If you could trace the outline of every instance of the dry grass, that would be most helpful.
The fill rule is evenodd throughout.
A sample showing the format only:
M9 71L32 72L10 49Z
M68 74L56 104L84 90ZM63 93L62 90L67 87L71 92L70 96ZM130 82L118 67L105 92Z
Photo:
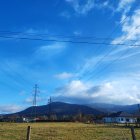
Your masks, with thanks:
M78 123L0 123L0 140L26 140L26 130L28 125L30 125L32 129L31 130L31 140L129 140L133 139L131 137L130 129L128 128L123 128L101 125L86 124ZM137 129L135 130L137 139L140 139L140 129Z

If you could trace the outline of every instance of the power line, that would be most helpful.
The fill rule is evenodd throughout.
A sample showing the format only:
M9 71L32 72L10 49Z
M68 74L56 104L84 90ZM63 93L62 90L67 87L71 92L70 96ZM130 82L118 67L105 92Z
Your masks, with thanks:
M140 45L140 44L132 45L131 44L117 43L116 44L103 42L98 42L82 41L78 41L66 40L50 39L44 39L39 37L39 38L22 37L18 36L12 36L4 35L0 35L1 38L6 38L17 39L21 39L36 40L47 41L58 42L62 42L75 43L86 44L101 45L111 45L109 46L116 45L124 46L128 45L134 47L139 47ZM120 23L111 33L109 36L110 37L104 38L105 40L112 39L111 37L113 33L117 30L119 26L123 24L124 21L128 18L128 17L127 15L123 22L120 22ZM0 31L2 33L7 33L12 35L23 34L22 32L18 32L6 31ZM28 33L24 33L24 35L36 35L45 36L49 36L48 34L44 34ZM77 38L77 36L67 36L59 35L55 35L55 37L59 37L57 36L65 38L66 36L66 38L70 37L73 38L71 37ZM81 37L82 40L82 38L85 39L83 38L87 39L85 38L98 39L102 39L100 38L88 36L86 37ZM110 50L109 54L111 52Z
M121 59L121 57L122 57L127 54L129 53L130 49L126 49L128 50L122 54L117 58L107 65L103 67L101 71L100 70L97 76L96 74L94 78L97 78L98 76L98 79L100 75L101 77L101 73L105 71L107 69L114 63ZM88 80L92 79L92 77L88 79Z
M9 78L11 78L9 79L16 83L16 85L21 86L19 87L23 87L23 83L22 85L21 82L27 83L31 83L28 81L26 80L28 79L23 78L23 75L18 72L14 71L9 65L6 65L6 68L8 68L8 72L6 69L1 69L1 71L3 74L4 75ZM10 83L10 85L7 83L7 86L8 84L11 88L12 87ZM4 84L6 84L6 82L3 81ZM15 78L15 76L17 77L19 78ZM5 67L4 64L3 67Z
M112 35L116 32L120 25L124 24L126 20L128 17L129 16L126 16L123 21L120 22L112 31L108 36L107 38L111 38ZM106 54L96 63L95 67L96 67L101 63L103 59L111 53L113 49L113 48L114 47L110 48L109 52L106 53L108 54ZM84 77L86 74L87 76L87 72L78 78L79 80L83 78L81 77ZM91 74L91 70L89 70L88 73L90 72ZM106 41L102 42L103 44L107 42L104 42ZM96 53L98 49L96 49L95 51ZM122 44L121 42L120 44ZM117 44L116 43L116 45L117 45Z
M110 50L96 63L95 67L97 67L102 62L103 59L108 56L112 51L113 50L113 47L110 48ZM124 18L123 21L120 22L120 24L118 26L116 26L116 28L110 33L110 35L108 36L110 38L114 32L117 30L118 27L121 25L124 24L127 18L131 16L127 16ZM133 46L134 47L134 45L127 44L128 46ZM136 29L140 27L140 25L135 28ZM82 77L86 74L82 75ZM137 8L139 5L137 5ZM137 40L135 40L135 43ZM120 44L123 44L123 43L120 43ZM79 79L81 79L81 77ZM126 38L125 38L124 41ZM90 71L87 71L90 72ZM136 7L135 7L136 8ZM129 40L130 41L130 40ZM117 44L116 44L117 45ZM86 73L87 74L87 73Z
M112 51L112 50L113 49L109 50L109 52L104 55L98 62L98 63L95 64L95 67L93 71L89 71L91 74L92 77L93 74L92 73L94 73L96 67L100 65L104 58L108 56ZM123 42L127 40L128 36L127 36L121 41ZM135 29L139 29L137 28L140 27L139 25L135 27ZM127 46L134 46L132 47L136 46L134 44L132 45L133 44ZM88 78L88 80L90 79L92 78ZM114 62L117 61L116 59ZM120 58L119 56L118 58ZM136 42L136 41L135 40L135 42ZM123 55L122 54L122 56L123 56ZM112 63L111 62L111 64L112 64ZM87 73L86 72L86 74L87 74Z
M59 38L63 37L61 38L69 38L73 39L71 38L82 39L94 39L99 40L110 39L108 38L99 37L91 36L83 36L77 35L79 36L74 35L76 36L69 35L65 35L51 34L43 34L31 33L21 32L7 31L0 31L0 33L4 34L17 35L23 35L32 36L47 37L52 37L57 38L55 37Z
M120 26L124 24L128 17L129 16L126 16L123 21L120 22L112 31L108 36L107 38L111 38L113 34L117 31ZM98 52L100 50L102 50L97 48L95 51L96 53L98 49ZM105 41L102 43L107 43Z
M23 35L34 37L38 36L36 37L46 37L57 38L61 38L65 39L63 38L70 39L85 39L100 40L113 40L113 38L112 38L108 36L109 37L104 37L90 36L89 35L85 36L77 35L78 36L74 35L76 36L70 35L62 35L58 34L60 35L56 34L45 34L31 33L22 32L8 31L0 31L0 34L11 35L15 36L18 35L23 36L21 35L25 36ZM119 27L121 23L116 27L117 29ZM112 31L115 32L116 28L115 30ZM135 40L131 40L129 41L133 41Z
M118 26L116 26L112 32L107 36L110 37L116 32L116 31L120 25L124 24L126 20L128 17L128 15L124 20L119 23ZM111 47L107 53L101 58L99 60L96 64L95 67L96 67L101 63L103 59L111 53L113 49L113 47ZM81 75L83 76L78 79L80 79L86 75L87 75L87 73L83 75ZM97 49L94 51L97 52ZM90 72L92 71L88 71L88 73ZM105 43L104 41L103 43ZM122 44L121 42L120 44Z
M109 69L109 65L110 66L114 63L121 59L122 57L130 52L131 48L128 48L127 50L118 57L115 59L110 63L101 69L103 69L104 70L98 72L101 72L97 74L100 75L101 75L101 73L107 69L108 67ZM93 74L89 77L91 78L88 78L89 81L92 77L91 76L93 76ZM95 76L94 78L100 77L96 75ZM137 28L136 27L136 29L137 29ZM135 43L136 43L136 42L135 41Z
M52 42L56 42L71 43L85 44L98 45L109 45L110 46L114 45L117 46L115 45L124 46L128 45L134 47L139 47L140 45L140 44L133 45L129 44L119 43L113 43L115 44L111 43L106 43L94 42L80 41L65 40L50 39L35 38L21 37L8 36L4 36L0 35L0 38L4 38L15 39L30 40L46 41Z

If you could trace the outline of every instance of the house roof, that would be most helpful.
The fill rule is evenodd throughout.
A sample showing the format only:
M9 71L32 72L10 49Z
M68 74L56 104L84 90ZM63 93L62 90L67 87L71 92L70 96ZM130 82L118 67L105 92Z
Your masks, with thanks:
M140 119L140 112L135 112L134 115L135 117L139 117Z
M133 117L133 115L126 112L120 111L119 112L113 113L107 116L110 117Z

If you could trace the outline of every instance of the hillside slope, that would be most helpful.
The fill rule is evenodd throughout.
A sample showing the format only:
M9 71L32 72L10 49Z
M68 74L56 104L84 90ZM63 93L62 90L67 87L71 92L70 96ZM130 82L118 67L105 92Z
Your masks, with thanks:
M55 102L51 103L51 105L47 105L32 107L30 107L24 110L13 114L8 114L10 115L14 115L16 114L20 116L33 116L31 115L36 114L36 116L44 115L48 115L49 114L49 110L51 110L52 113L59 116L64 115L75 115L79 113L87 114L91 114L96 115L103 114L103 112L99 111L96 109L94 109L90 107L82 105L72 104L65 103L59 102Z

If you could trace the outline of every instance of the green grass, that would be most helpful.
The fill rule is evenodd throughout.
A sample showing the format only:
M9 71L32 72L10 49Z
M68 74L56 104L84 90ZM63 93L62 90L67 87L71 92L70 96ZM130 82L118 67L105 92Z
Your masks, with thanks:
M115 127L107 125L97 125L91 124L73 123L0 123L0 140L26 140L26 134L27 126L30 125L31 127L31 140L132 140L130 130L129 128L117 127ZM137 139L140 139L140 129L136 128L138 129L135 129Z

